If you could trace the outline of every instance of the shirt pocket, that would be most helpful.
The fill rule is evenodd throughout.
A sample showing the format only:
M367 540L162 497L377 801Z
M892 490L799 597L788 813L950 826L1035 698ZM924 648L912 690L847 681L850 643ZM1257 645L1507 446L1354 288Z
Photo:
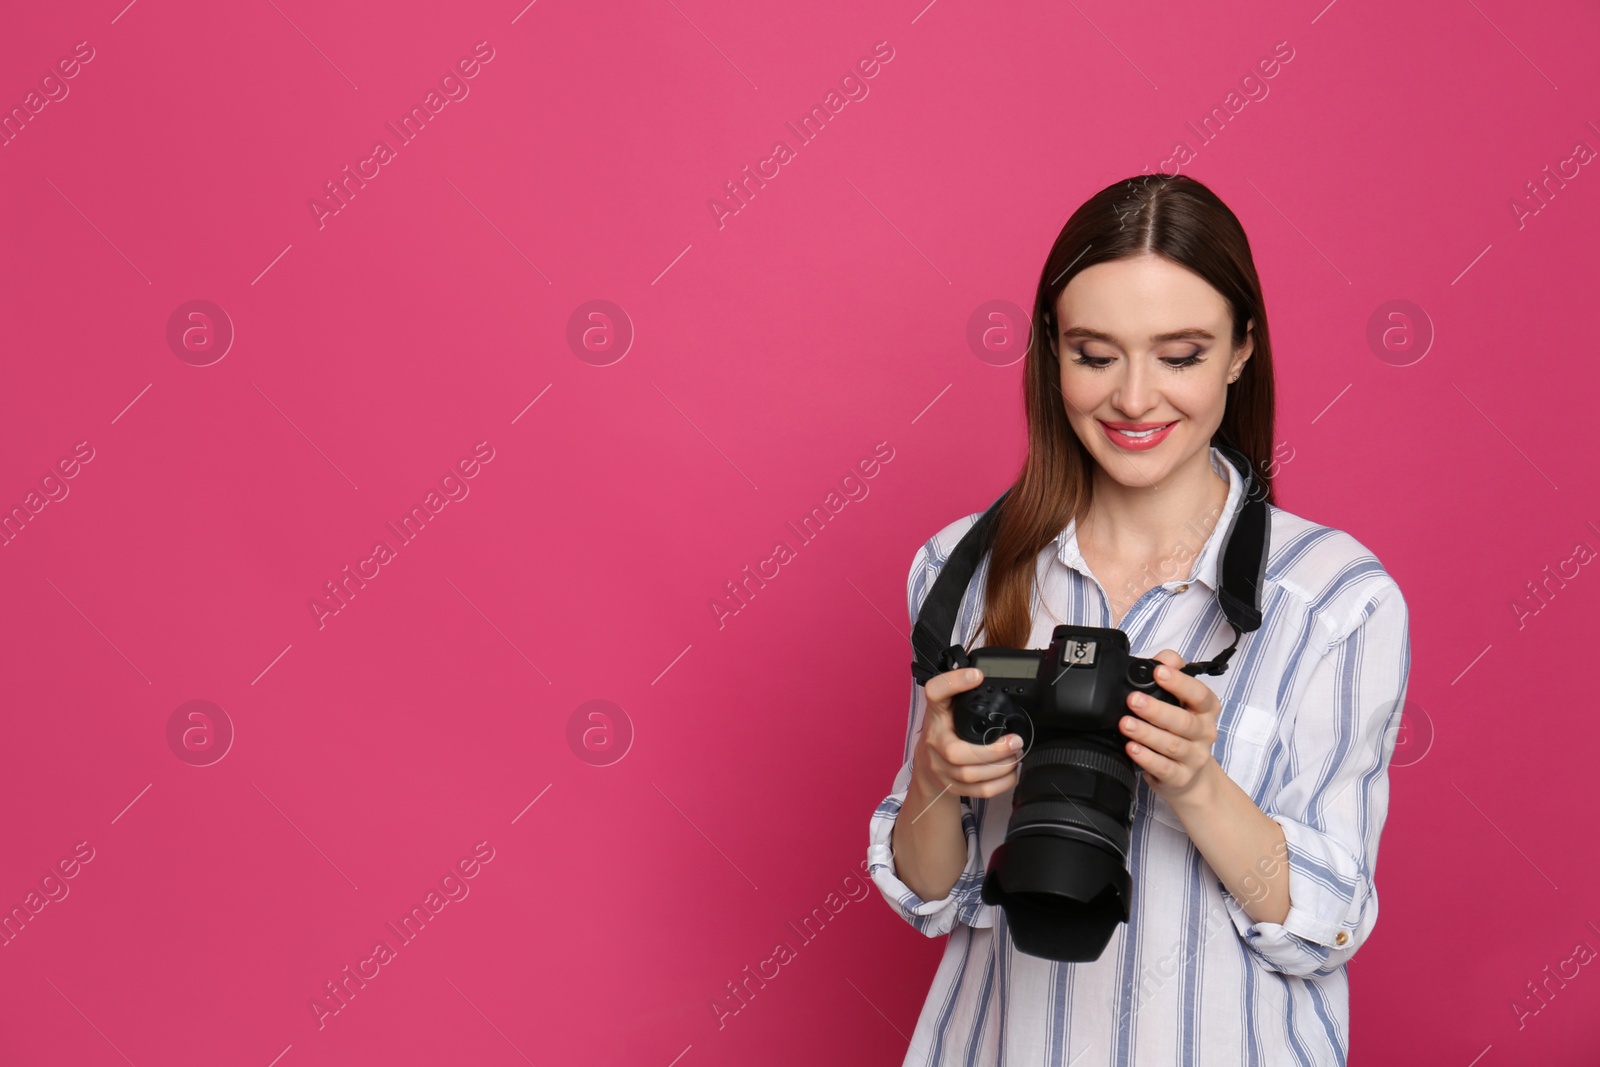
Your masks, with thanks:
M1270 756L1277 739L1278 717L1274 711L1230 698L1224 700L1218 720L1218 736L1211 751L1226 775L1259 805L1259 797L1266 775ZM1184 827L1169 803L1145 785L1151 804L1151 816L1157 820L1180 830Z

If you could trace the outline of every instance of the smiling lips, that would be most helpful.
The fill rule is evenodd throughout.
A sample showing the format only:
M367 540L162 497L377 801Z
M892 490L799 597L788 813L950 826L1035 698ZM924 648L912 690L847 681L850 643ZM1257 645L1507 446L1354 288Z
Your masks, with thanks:
M1176 422L1158 423L1138 423L1098 420L1110 441L1119 447L1131 451L1142 451L1151 449L1160 443L1170 432Z

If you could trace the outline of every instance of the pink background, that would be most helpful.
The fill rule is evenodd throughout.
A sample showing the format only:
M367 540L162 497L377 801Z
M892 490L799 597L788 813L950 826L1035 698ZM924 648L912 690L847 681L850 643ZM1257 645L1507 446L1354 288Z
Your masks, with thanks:
M94 54L0 149L5 359L0 418L0 508L59 492L0 549L5 648L0 907L18 908L80 841L94 853L0 952L0 1062L7 1064L898 1064L943 944L917 936L872 890L806 943L789 926L859 881L870 814L898 768L909 693L905 570L927 536L1000 493L1023 455L1019 369L968 347L968 317L988 300L1029 305L1045 250L1074 206L1109 182L1161 166L1179 140L1252 237L1277 345L1282 506L1356 535L1398 580L1412 611L1413 672L1379 874L1383 918L1351 968L1354 1063L1591 1064L1600 1033L1600 969L1591 965L1540 1004L1526 987L1600 936L1592 668L1600 578L1573 558L1600 547L1592 344L1577 318L1593 308L1600 175L1588 164L1540 205L1524 186L1600 139L1593 5L1474 3L976 4L474 4L110 3L11 11L0 44L0 105L16 108L81 40ZM453 101L320 228L309 203L482 40L494 53ZM481 841L494 858L321 1028L310 1002ZM321 628L309 604L482 441L493 460ZM710 604L881 443L891 456L825 530L720 627ZM191 299L220 307L237 335L221 360L195 367L167 343L168 319ZM881 41L892 56L810 144L787 130ZM1283 40L1294 56L1209 144L1189 129ZM569 345L569 321L590 300L612 301L635 334L623 357ZM783 138L796 156L721 227L708 203ZM720 1028L711 1003L783 939L798 956ZM1370 320L1390 300L1407 300L1427 354L1368 342ZM171 745L168 721L192 699L218 705L236 736L211 765L222 722ZM568 723L592 699L622 708L588 743L623 759L591 766ZM40 482L82 441L94 456L69 480Z

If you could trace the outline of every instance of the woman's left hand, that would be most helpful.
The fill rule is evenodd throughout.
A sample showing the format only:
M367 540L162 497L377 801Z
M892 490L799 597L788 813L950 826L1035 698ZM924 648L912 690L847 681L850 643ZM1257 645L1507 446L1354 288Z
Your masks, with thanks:
M1156 668L1156 683L1181 701L1182 707L1134 691L1127 701L1134 714L1122 717L1118 727L1129 740L1125 749L1141 769L1154 792L1171 802L1183 797L1220 770L1212 753L1221 705L1217 694L1195 676L1180 671L1186 662L1172 649L1164 649L1153 657L1166 666Z

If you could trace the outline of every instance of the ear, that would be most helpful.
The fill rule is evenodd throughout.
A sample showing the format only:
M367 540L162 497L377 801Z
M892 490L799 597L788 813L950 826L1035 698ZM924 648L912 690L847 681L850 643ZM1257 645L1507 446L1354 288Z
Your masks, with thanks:
M1253 354L1254 348L1253 318L1246 323L1246 334L1235 355L1234 369L1236 373L1242 373L1244 365Z

